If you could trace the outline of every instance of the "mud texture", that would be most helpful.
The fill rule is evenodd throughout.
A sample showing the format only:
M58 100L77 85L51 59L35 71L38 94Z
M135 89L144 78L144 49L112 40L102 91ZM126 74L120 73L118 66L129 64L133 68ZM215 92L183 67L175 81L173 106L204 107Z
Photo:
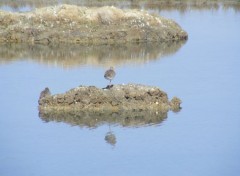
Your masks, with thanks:
M19 13L0 11L0 42L9 42L20 43L24 42L33 43L69 43L92 44L104 44L134 42L139 42L156 41L160 42L173 41L186 40L188 36L186 32L174 21L158 16L154 16L144 11L136 10L124 10L113 7L106 6L104 7L94 7L90 8L73 5L67 5L63 5L53 6L36 9L36 11Z
M49 88L46 88L41 92L39 100L39 111L73 111L96 112L111 112L134 111L141 111L148 110L156 112L167 112L168 110L172 110L176 111L180 108L181 100L175 97L169 102L167 94L156 87L148 86L137 84L128 84L126 85L115 85L107 89L103 89L92 86L80 86L76 88L70 90L63 94L51 95Z
M175 96L170 102L166 93L156 87L148 86L137 84L128 84L126 85L115 85L108 89L103 89L92 86L80 86L70 90L62 94L51 95L49 88L45 88L40 94L39 101L39 116L43 121L47 122L51 121L67 123L71 125L76 125L82 127L94 128L103 124L115 124L127 127L134 127L159 124L167 118L167 112L170 110L176 112L180 111L181 107L180 108L181 100Z

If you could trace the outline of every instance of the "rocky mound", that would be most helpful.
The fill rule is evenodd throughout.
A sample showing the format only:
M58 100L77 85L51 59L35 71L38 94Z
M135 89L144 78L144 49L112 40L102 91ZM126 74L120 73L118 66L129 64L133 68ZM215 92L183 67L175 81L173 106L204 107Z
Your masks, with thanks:
M40 112L63 111L67 112L71 111L86 112L113 112L136 111L142 111L165 112L169 110L178 111L180 108L181 100L175 97L169 102L167 94L156 87L142 85L136 84L128 84L126 85L116 85L103 89L98 88L94 86L80 86L76 88L70 90L63 94L51 95L50 91L47 87L43 92L42 90L39 100L39 108Z
M0 42L18 42L41 43L57 43L61 42L68 43L94 44L113 43L138 42L153 41L157 41L161 42L170 41L186 40L188 35L178 24L171 20L158 16L151 15L144 11L136 10L123 10L113 7L108 6L97 8L90 8L71 5L57 5L59 6L54 6L36 9L34 12L15 13L0 11Z

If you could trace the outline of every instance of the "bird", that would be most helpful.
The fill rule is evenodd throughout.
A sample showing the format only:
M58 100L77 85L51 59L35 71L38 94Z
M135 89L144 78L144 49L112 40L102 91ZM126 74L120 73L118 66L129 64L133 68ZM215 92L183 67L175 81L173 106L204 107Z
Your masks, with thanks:
M111 68L107 70L104 75L104 78L110 81L109 87L110 85L111 87L111 82L114 78L116 74L116 72L115 72L113 67L109 67Z

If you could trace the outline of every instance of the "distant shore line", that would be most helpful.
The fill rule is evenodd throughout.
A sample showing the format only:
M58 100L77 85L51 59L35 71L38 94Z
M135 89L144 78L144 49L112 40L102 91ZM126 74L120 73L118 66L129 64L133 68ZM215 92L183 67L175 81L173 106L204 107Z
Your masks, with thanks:
M2 0L0 3L0 10L11 10L9 9L10 7L14 11L25 11L32 10L35 8L39 8L48 6L52 6L62 4L68 4L82 6L104 6L109 5L109 6L113 5L121 8L133 8L140 9L138 8L154 9L169 10L174 9L178 9L182 11L186 11L190 8L195 9L217 9L221 6L224 8L232 8L235 10L239 11L240 9L240 0L207 0L209 1L201 0L147 0L149 1L143 0L94 0L90 1L84 0L62 0L60 4L58 1L41 0L43 1L28 0L24 0L20 2L18 1L14 1Z

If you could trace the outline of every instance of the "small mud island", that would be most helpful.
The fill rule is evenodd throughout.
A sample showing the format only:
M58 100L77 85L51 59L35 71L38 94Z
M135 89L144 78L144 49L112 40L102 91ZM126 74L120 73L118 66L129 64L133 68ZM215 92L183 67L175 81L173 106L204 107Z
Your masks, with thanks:
M108 89L104 89L98 88L94 86L80 86L70 90L63 94L51 95L49 88L45 88L41 93L38 103L39 103L39 109L40 113L43 112L59 111L72 112L103 112L101 113L110 112L119 112L130 111L128 112L141 111L166 112L170 110L176 111L180 110L181 99L175 97L169 102L167 94L163 91L156 87L148 86L137 84L130 84L122 85L118 84L120 85L115 85Z
M164 42L186 40L188 36L186 32L174 21L158 16L151 15L145 11L137 10L124 10L108 6L96 8L83 7L74 5L67 5L63 5L53 6L36 9L36 11L20 13L16 13L0 11L0 42L15 43L27 42L30 43L69 43L92 44L124 43L129 42L146 42L151 41Z

